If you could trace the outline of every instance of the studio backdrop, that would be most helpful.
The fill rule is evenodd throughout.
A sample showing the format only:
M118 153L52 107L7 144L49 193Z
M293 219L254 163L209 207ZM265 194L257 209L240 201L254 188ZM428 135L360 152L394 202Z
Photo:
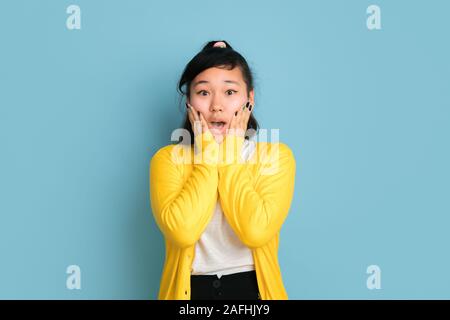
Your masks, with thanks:
M177 82L186 64L208 41L225 39L248 60L255 77L255 114L262 129L279 129L279 140L290 146L296 160L295 192L287 218L280 232L279 262L289 299L450 299L450 206L449 202L450 124L450 3L444 0L424 1L349 0L333 1L207 1L203 0L181 1L109 1L3 0L0 8L0 299L157 299L165 253L164 239L152 215L149 196L149 163L156 150L172 142L171 133L182 125L185 113L183 100L177 92Z

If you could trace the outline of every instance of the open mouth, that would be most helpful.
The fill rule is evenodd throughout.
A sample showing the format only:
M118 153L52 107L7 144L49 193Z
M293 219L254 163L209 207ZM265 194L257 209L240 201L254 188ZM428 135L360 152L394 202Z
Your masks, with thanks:
M222 135L225 134L227 123L223 121L217 121L219 122L213 121L211 122L209 122L209 128L211 131L213 133Z
M225 126L226 123L224 122L210 122L210 123L212 127L212 128L221 129Z

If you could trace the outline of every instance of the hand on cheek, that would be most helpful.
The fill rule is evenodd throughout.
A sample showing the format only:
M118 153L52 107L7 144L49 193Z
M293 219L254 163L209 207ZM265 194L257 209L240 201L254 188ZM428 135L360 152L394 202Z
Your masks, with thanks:
M246 134L247 127L251 112L254 106L249 103L251 102L248 102L241 107L240 107L238 111L236 111L231 121L230 126L227 132L227 135L235 135L241 137L245 137L245 132Z
M188 117L191 123L191 126L195 137L201 134L209 131L210 132L208 125L203 115L200 111L195 110L193 106L188 103L186 103L187 113L188 111Z

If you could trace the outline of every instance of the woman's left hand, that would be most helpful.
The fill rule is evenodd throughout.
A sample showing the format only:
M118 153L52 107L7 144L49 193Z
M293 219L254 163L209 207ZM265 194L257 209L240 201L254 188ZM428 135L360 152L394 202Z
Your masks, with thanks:
M243 107L236 111L234 116L233 117L228 130L227 135L235 135L241 137L245 137L246 129L247 131L247 126L253 106L250 102L245 103Z

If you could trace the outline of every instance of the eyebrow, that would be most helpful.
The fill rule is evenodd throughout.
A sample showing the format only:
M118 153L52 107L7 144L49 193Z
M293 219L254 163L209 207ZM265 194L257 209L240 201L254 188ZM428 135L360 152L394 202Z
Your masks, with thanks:
M207 83L209 83L209 81L204 80L200 80L196 82L195 82L193 86L194 87L200 84ZM240 85L239 82L231 80L224 80L225 83L231 83L235 84L239 86Z

